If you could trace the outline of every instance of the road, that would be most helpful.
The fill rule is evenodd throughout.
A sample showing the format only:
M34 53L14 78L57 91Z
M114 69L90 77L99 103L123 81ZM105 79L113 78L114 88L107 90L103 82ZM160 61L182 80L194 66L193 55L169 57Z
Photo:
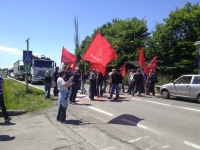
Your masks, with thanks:
M195 150L200 149L200 118L200 104L189 100L175 99L166 100L159 97L147 96L138 97L138 96L131 97L124 93L120 95L121 99L117 101L112 100L108 100L105 98L96 98L96 100L92 101L88 99L87 95L77 94L77 105L69 105L67 111L67 124L62 124L56 121L56 116L58 105L56 101L53 107L43 112L27 114L20 116L16 116L12 118L15 125L11 126L5 126L0 123L0 133L9 134L10 138L15 137L15 139L2 142L0 136L0 149L4 147L7 149L17 148L18 149L51 149L96 150L135 150L158 150L162 149L177 150ZM34 85L38 88L43 89L44 85ZM2 122L3 118L0 118L0 122ZM89 89L87 85L85 89Z

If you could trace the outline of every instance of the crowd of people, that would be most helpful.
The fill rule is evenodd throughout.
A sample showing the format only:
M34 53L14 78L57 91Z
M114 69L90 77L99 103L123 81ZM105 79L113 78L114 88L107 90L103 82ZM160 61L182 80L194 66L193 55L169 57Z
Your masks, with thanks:
M86 81L88 78L90 87L88 92L90 100L94 100L94 96L102 97L104 93L109 93L108 99L119 100L119 92L125 92L124 87L124 79L121 73L121 70L112 69L111 72L104 75L99 71L94 69L90 71L90 72L87 76L83 70L76 67L74 72L72 72L72 68L65 66L59 72L59 67L56 67L55 71L51 77L48 71L46 72L45 79L45 92L46 98L50 98L50 90L51 84L50 86L51 78L55 83L53 92L54 96L59 96L58 99L59 107L57 116L57 120L62 122L66 117L66 111L68 104L68 99L70 104L74 104L78 91L81 90L80 94L84 94L88 91L85 88ZM157 82L157 78L154 71L152 70L147 74L143 73L140 69L135 70L130 68L127 75L128 81L128 89L126 93L134 96L137 92L139 97L142 93L155 95L154 87L156 82ZM113 97L114 93L116 95L114 99ZM106 90L108 85L108 92Z
M45 90L44 88L46 99L50 98L50 91L52 80L56 83L55 84L53 92L54 96L59 96L58 100L59 106L57 117L57 120L62 122L65 121L66 115L66 111L68 104L68 98L70 103L74 105L78 90L81 90L81 94L85 94L87 92L85 88L86 79L88 79L90 84L89 93L89 98L94 101L94 96L101 97L103 96L103 93L106 93L107 83L109 86L108 92L110 95L107 99L113 99L114 91L116 96L113 100L118 100L120 91L124 92L124 80L120 70L112 69L112 72L104 75L99 71L94 69L90 72L88 76L84 74L84 70L79 70L79 67L76 67L74 72L72 72L72 68L64 66L59 72L59 67L56 67L52 77L48 71L46 71L45 76ZM154 70L150 70L150 73L146 74L139 69L136 71L133 69L128 70L128 88L127 93L133 96L137 93L140 97L142 93L146 93L148 96L151 92L154 97L155 94L155 83L157 83L157 78L155 74ZM4 80L0 75L0 105L5 121L9 121L12 120L8 116L4 103L3 95L4 87ZM120 84L123 88L118 88Z

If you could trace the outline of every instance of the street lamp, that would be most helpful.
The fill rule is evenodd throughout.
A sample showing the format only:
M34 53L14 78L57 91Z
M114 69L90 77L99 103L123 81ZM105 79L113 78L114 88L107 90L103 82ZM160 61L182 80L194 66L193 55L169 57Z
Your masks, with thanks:
M198 52L198 74L200 74L200 41L196 41L194 45L198 45L199 49Z

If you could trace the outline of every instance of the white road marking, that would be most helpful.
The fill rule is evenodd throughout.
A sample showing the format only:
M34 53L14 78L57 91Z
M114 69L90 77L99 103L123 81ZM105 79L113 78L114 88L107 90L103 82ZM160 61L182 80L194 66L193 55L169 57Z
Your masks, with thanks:
M149 128L145 126L139 124L126 119L122 118L121 120L131 124L135 126L137 126L144 129L145 129Z
M184 109L189 110L200 112L200 110L190 108L177 106L176 107Z
M149 138L149 136L146 136L142 137L128 141L128 142L133 143L143 139Z
M150 101L146 101L148 102L158 104L167 106L171 106L171 105L163 103L156 102Z
M86 95L78 94L77 93L77 97L81 98L86 97Z
M200 149L200 146L193 143L187 142L189 141L184 141L183 143L194 148L199 149Z
M158 134L161 134L161 132L151 129L145 126L138 123L136 123L132 121L128 120L124 118L121 119L121 120L131 124L138 127L145 129L149 131L151 131Z
M171 106L171 105L163 103L156 102L152 101L144 101L147 102L158 104L167 106ZM135 98L131 98L131 99L136 100L143 100L141 99Z
M117 148L116 146L112 146L114 147L103 148L105 149L99 149L102 150L109 150Z
M135 98L131 98L131 99L136 100L143 100L141 99Z
M110 116L113 116L113 114L109 113L104 111L91 106L87 106L92 109L100 112Z
M162 149L169 148L171 146L162 146Z

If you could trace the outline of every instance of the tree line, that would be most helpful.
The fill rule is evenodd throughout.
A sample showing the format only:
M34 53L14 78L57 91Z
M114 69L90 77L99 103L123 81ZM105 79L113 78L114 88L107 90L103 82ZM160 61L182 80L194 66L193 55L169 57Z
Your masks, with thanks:
M142 45L144 52L146 61L149 62L153 59L154 55L158 57L157 64L157 74L163 75L170 75L174 77L177 77L183 74L190 74L198 72L197 62L198 52L198 46L194 45L196 41L200 40L200 8L199 3L194 4L187 2L182 9L177 8L173 11L170 12L168 18L163 19L164 23L157 23L154 30L149 33L147 25L147 20L144 18L140 20L135 17L123 20L118 18L112 19L112 21L106 23L101 26L96 28L91 36L86 36L84 40L82 40L80 46L75 48L75 54L79 62L83 54L84 54L93 38L97 32L100 32L104 37L113 47L118 55L118 58L114 60L108 64L108 70L112 68L118 68L122 66L124 62L131 61L138 61L139 53L139 49ZM85 62L81 63L81 65L85 70L89 70L89 63Z

